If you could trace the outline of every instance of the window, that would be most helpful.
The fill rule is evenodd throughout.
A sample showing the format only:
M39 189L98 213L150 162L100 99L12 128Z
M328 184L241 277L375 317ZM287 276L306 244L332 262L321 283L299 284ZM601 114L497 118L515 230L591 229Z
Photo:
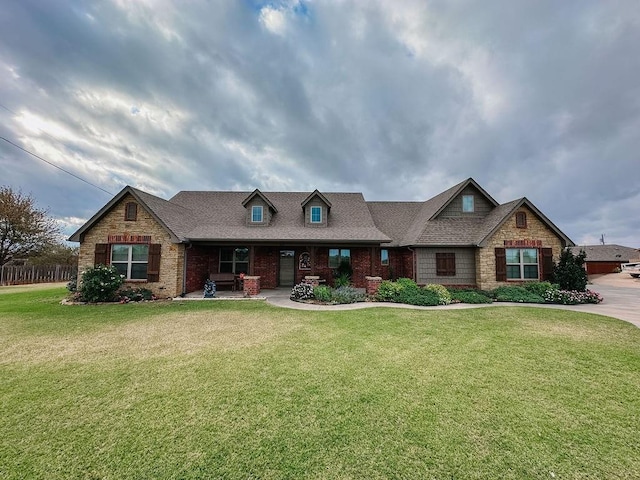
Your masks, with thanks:
M322 221L322 207L318 206L312 206L310 209L310 222L313 223L321 223Z
M386 249L381 249L380 254L381 252L381 265L385 266L388 265L389 265L389 257L388 250Z
M537 249L505 249L506 263L506 278L509 280L538 279L538 253Z
M133 202L128 202L125 206L125 221L136 221L137 219L137 204Z
M474 196L472 195L463 195L462 200L462 211L466 213L470 213L474 212Z
M329 249L329 268L338 268L341 262L345 261L350 263L350 249Z
M249 249L245 247L240 247L236 248L230 247L224 247L220 249L220 254L219 273L232 273L237 274L244 273L248 273L249 267Z
M436 276L456 276L455 253L436 253Z
M263 222L263 207L261 206L252 206L252 211L251 222L255 223L259 223Z
M517 212L516 215L516 227L519 228L527 228L527 217L525 212Z
M117 244L111 245L111 263L124 278L128 280L146 280L149 255L149 245L145 244L135 244L131 245Z

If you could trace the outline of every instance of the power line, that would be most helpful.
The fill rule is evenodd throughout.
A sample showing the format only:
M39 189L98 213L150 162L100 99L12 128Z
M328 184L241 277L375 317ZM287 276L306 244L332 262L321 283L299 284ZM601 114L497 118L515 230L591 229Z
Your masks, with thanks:
M106 190L99 186L92 183L69 171L43 158L38 155L27 150L13 142L1 136L0 135L0 139L4 141L26 153L56 168L87 184L96 188L114 197L114 194ZM8 110L5 106L4 108Z

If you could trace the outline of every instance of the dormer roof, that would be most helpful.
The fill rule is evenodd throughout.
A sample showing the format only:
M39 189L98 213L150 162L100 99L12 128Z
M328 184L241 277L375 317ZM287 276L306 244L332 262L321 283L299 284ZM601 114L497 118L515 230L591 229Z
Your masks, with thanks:
M256 189L243 200L242 205L245 209L247 205L256 197L258 197L264 201L274 214L278 212L278 211L274 204L258 189Z
M326 205L328 210L330 210L332 206L331 202L318 190L316 189L308 196L302 201L301 205L303 209L304 209L309 202L315 197L317 197Z

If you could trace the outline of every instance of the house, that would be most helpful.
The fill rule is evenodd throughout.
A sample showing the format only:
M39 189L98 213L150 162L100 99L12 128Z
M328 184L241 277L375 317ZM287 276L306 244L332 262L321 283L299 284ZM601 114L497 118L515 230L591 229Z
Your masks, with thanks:
M613 273L620 271L621 264L636 261L640 258L640 250L633 248L613 244L609 245L576 245L571 251L576 254L583 250L586 254L585 265L588 275Z
M253 279L259 277L259 288L290 286L309 276L317 276L332 284L334 271L343 260L349 262L353 270L352 281L356 287L365 287L368 277L391 279L403 277L413 278L420 284L435 283L451 286L470 286L487 289L508 283L548 279L562 249L574 245L572 241L525 197L501 205L470 178L423 202L367 202L361 193L299 192L181 191L168 201L128 185L69 238L80 243L79 270L98 264L114 264L132 285L142 284L159 296L168 297L200 290L211 273L245 274Z

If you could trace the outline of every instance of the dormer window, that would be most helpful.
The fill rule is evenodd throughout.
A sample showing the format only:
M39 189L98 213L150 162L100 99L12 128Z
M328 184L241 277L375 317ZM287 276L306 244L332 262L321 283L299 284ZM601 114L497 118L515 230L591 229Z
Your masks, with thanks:
M474 211L474 196L472 195L463 195L462 198L462 211L465 213L473 213Z
M313 223L321 223L322 221L322 207L320 206L312 206L310 209L310 222Z
M257 206L253 205L251 211L251 221L254 223L262 223L263 221L263 207L261 206Z
M136 221L137 219L137 204L133 202L128 202L125 206L125 221Z

